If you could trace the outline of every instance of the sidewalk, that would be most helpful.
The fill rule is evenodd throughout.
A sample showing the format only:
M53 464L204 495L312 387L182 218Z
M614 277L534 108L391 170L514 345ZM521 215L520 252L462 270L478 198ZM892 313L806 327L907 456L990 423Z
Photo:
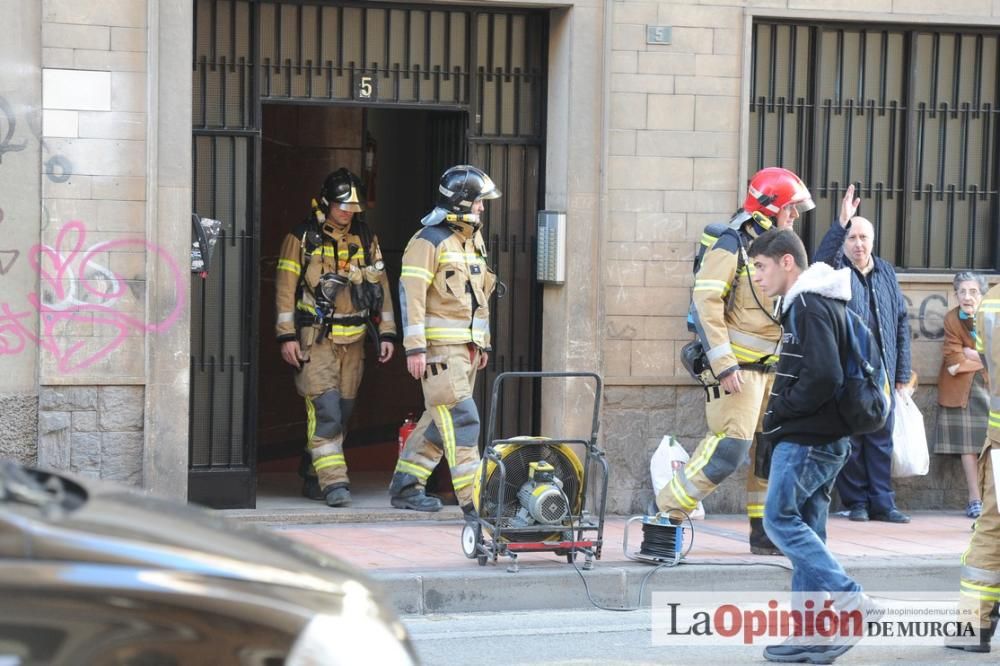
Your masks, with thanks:
M460 543L462 521L457 507L447 507L431 521L379 522L271 526L278 533L337 556L365 570L380 582L401 613L408 614L590 607L590 602L579 574L564 558L553 553L522 553L518 558L520 572L507 574L507 557L482 567L462 554ZM916 512L910 525L899 525L880 522L857 523L832 515L828 525L828 543L849 573L870 590L899 590L958 591L959 557L969 543L971 520L958 512ZM646 584L642 604L649 605L649 591L714 589L741 590L788 590L790 564L786 558L750 555L747 540L749 526L744 516L719 516L694 522L693 544L681 566L659 569ZM603 605L622 607L638 604L639 584L654 566L629 560L621 550L626 517L616 516L606 519L602 557L591 571L581 572L589 584L592 598ZM636 551L642 539L641 525L633 524L629 532L629 551ZM326 510L330 519L341 510Z
M411 614L544 609L585 609L592 605L580 576L586 577L592 599L601 605L620 608L637 606L641 581L656 567L627 559L622 548L626 515L606 518L602 556L590 571L579 572L555 553L525 553L518 556L519 573L507 573L507 557L483 567L463 555L460 542L462 519L458 506L446 506L438 513L427 514L391 508L387 497L388 475L383 473L352 473L352 507L335 510L297 495L301 482L295 475L269 474L259 478L257 509L223 511L229 518L265 525L283 535L312 546L359 567L380 583L400 614ZM871 591L958 591L960 556L968 544L972 521L956 510L913 512L911 524L899 525L880 522L856 523L832 514L828 524L828 544L849 573ZM786 558L750 555L748 545L749 525L744 515L710 515L706 520L694 521L693 547L678 567L656 569L643 588L642 605L649 605L650 591L730 590L735 591L788 590L790 583L790 564ZM637 551L642 539L641 525L633 524L629 532L629 551Z

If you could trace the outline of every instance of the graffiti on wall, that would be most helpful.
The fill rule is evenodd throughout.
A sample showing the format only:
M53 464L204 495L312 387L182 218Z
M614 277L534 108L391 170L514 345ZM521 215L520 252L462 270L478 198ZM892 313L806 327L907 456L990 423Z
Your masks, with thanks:
M2 163L4 154L8 152L17 152L25 149L26 142L15 143L11 142L16 128L16 119L11 106L6 99L0 96L0 163Z
M49 180L55 183L63 183L68 181L73 173L74 166L71 160L63 154L55 153L44 139L41 128L36 115L34 123L29 116L28 126L30 131L38 140L44 152L50 155L45 162L43 172ZM12 140L17 127L17 120L9 101L0 95L0 163L2 163L4 154L8 152L17 152L26 149L26 140L15 143Z
M910 323L911 331L913 339L936 340L942 339L944 335L944 317L950 308L946 294L932 293L923 296L919 304L915 306L909 294L904 294Z
M4 301L0 304L0 356L20 354L32 343L55 359L58 372L69 373L84 370L102 361L137 334L167 331L179 318L185 305L185 275L166 251L141 239L125 238L106 240L87 245L87 229L81 221L70 221L60 229L53 245L38 244L27 251L27 261L39 277L40 292L28 293L26 305L16 306ZM126 303L131 282L105 264L109 254L126 252L151 254L166 270L165 279L174 286L175 300L173 307L160 321L148 323L142 308L132 312ZM93 331L89 336L73 335L74 326ZM33 333L32 324L39 320L39 334Z
M16 250L0 250L0 276L6 275L13 266L19 256L19 251L15 249ZM5 215L4 210L0 207L0 224L3 223Z

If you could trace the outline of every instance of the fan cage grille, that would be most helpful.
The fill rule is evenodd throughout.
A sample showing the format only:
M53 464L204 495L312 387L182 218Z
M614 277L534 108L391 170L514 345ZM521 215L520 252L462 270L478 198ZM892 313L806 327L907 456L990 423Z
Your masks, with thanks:
M579 506L580 489L582 482L578 472L579 466L572 451L547 444L534 445L520 445L500 452L506 474L504 494L504 504L500 513L499 526L504 529L513 527L511 520L521 507L517 494L522 485L529 480L530 463L544 461L553 466L555 478L563 482L563 491L573 505L572 513L577 513ZM496 519L500 487L500 468L495 465L489 473L481 494L480 516L489 521ZM522 542L563 538L560 532L552 533L553 526L549 525L535 532L503 533L503 538L513 542Z

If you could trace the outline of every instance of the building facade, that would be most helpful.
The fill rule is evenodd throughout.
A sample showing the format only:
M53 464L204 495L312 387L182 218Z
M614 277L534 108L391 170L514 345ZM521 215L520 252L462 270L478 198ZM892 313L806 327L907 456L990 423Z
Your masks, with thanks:
M609 511L637 511L651 494L647 460L665 433L693 447L705 430L702 393L678 364L692 282L691 261L705 224L727 218L739 206L749 174L778 163L802 174L819 205L798 228L811 251L827 228L847 183L861 182L864 214L877 223L879 254L896 265L910 308L915 368L922 378L917 397L932 435L943 314L954 304L950 277L960 268L995 273L1000 263L997 193L1000 7L987 0L846 0L833 9L818 0L762 0L407 3L220 0L11 0L0 5L0 23L11 28L0 50L0 290L3 295L0 354L0 455L127 483L164 495L202 500L202 488L235 485L251 505L257 469L285 458L298 436L279 387L285 378L269 346L274 243L298 218L325 172L342 163L363 174L370 186L371 218L387 249L389 267L415 226L440 166L463 159L485 166L506 195L488 209L493 263L508 287L494 337L507 340L487 378L510 369L597 370L604 380L600 442L612 466ZM588 437L591 396L587 387L569 385L504 395L504 425L559 436ZM379 469L378 442L389 438L414 396L369 367L373 409L358 416L358 456ZM898 483L900 505L909 508L961 507L963 482L956 461L933 459L930 476ZM542 209L566 213L566 275L562 284L539 283L533 276L535 212ZM191 212L223 220L228 235L205 277L190 272ZM736 476L706 502L709 512L740 512L743 482Z

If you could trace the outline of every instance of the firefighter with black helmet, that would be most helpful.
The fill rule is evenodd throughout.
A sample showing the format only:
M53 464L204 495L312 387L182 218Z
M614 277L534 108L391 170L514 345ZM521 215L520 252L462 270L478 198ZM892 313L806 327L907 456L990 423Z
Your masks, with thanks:
M473 516L472 482L479 461L478 446L480 419L472 394L477 371L485 368L490 350L489 301L497 279L486 263L487 254L480 223L485 201L502 195L488 175L474 166L462 165L446 169L439 182L437 206L420 221L424 227L412 237L403 255L399 290L405 352L409 374L421 381L426 409L400 455L389 487L392 506L422 511L440 511L441 501L425 494L425 483L443 455L447 458L456 495L467 516Z
M798 176L785 168L771 167L757 172L750 181L743 207L732 217L724 233L710 241L696 274L693 292L694 326L705 352L705 360L717 383L706 387L706 417L710 433L701 441L688 462L655 497L658 510L690 512L749 457L751 464L747 480L747 511L751 526L750 549L755 554L781 554L763 530L764 503L768 482L755 474L756 443L773 380L774 365L778 358L781 329L774 312L776 303L752 284L752 268L745 251L752 240L771 227L790 228L799 215L815 207L809 191Z
M351 499L343 444L346 428L363 375L365 334L375 338L381 364L392 358L397 333L387 277L378 240L363 219L362 186L357 176L343 167L327 176L317 199L312 200L312 214L284 238L276 273L277 336L283 360L297 369L294 385L306 402L308 459L304 459L304 496L324 500L331 507L349 506Z

